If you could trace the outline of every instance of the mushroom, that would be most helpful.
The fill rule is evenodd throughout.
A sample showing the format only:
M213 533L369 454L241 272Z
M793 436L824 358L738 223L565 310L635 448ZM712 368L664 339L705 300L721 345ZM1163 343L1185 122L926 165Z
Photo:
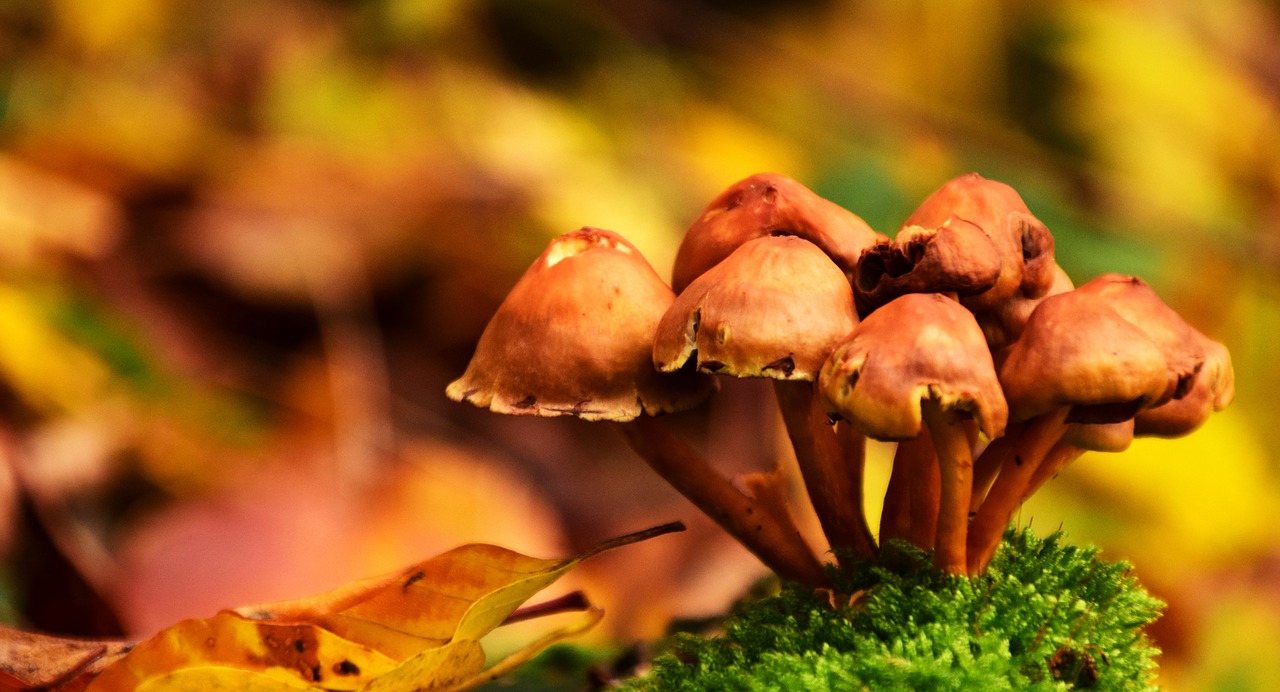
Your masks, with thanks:
M846 547L865 555L874 554L874 545L862 511L861 457L851 458L844 447L861 450L861 444L842 445L820 405L812 384L832 347L856 325L851 289L843 273L817 245L795 236L765 236L744 242L721 262L695 279L677 298L658 325L653 345L653 362L660 372L679 372L690 365L700 372L743 378L773 378L779 405L808 491L826 536L834 547Z
M631 421L643 414L654 415L688 409L707 399L712 383L689 373L659 374L649 364L648 347L657 321L674 296L633 245L614 232L585 227L555 239L517 282L484 330L465 373L446 388L447 397L505 414L547 416L570 415L587 420Z
M991 558L1003 532L1023 498L1036 469L1072 423L1110 423L1128 420L1139 410L1163 403L1171 396L1173 375L1159 347L1138 327L1122 317L1101 296L1077 290L1045 298L1030 314L1021 337L1006 350L998 370L1008 403L1011 421L1008 443L990 446L982 455L1001 454L1003 460L994 483L970 524L968 548L969 573L980 572Z
M983 229L965 219L951 217L935 228L905 226L893 241L883 240L863 250L858 262L856 279L853 283L859 314L865 316L881 305L902 294L931 292L968 296L984 292L993 287L1000 275L1002 263L999 249Z
M1047 228L1032 214L1016 191L1004 183L986 179L976 173L969 173L950 180L930 195L905 221L904 226L939 227L953 218L964 219L980 227L996 245L1001 261L999 276L991 289L961 299L962 304L975 312L991 310L1017 294L1032 298L1042 296L1054 282L1054 241Z
M865 435L878 440L912 440L928 430L941 474L934 546L936 566L950 573L966 572L966 534L972 466L970 435L960 421L971 419L991 439L1004 433L1008 410L987 345L973 316L955 301L937 294L907 294L890 302L868 316L836 348L826 362L819 381L821 392L830 410L854 423Z
M1127 449L1134 437L1179 437L1189 434L1203 424L1212 413L1223 410L1234 397L1234 378L1229 353L1223 345L1204 336L1197 331L1192 335L1206 354L1205 361L1186 395L1155 407L1138 411L1134 417L1118 423L1108 424L1076 424L1071 426L1033 475L1028 489L1024 494L1024 500L1086 451L1119 452Z
M715 381L693 372L658 373L652 365L651 350L656 326L675 296L633 245L614 232L585 227L554 240L515 285L484 330L465 373L445 390L450 398L505 414L548 416L570 415L587 420L613 421L629 444L655 471L783 577L814 585L827 583L819 562L802 544L794 526L767 520L761 504L737 489L655 415L693 408L710 394Z
M759 173L738 181L712 200L688 229L678 250L673 272L673 289L680 294L699 276L720 262L746 241L763 236L788 235L801 237L820 247L847 276L852 277L860 251L883 237L870 228L862 219L836 204L817 195L794 179L774 173Z

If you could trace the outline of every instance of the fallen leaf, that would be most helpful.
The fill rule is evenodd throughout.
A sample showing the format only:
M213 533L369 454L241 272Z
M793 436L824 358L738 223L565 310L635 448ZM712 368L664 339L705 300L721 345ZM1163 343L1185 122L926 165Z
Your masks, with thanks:
M526 608L514 620L581 609L583 616L550 632L485 669L486 655L479 640L510 619L519 606L591 555L684 528L678 522L612 539L568 559L535 559L501 547L471 543L397 572L362 580L314 597L224 611L210 618L185 620L141 643L111 664L86 686L89 692L152 689L365 690L468 689L515 669L550 644L585 631L601 620L603 612L578 595ZM75 651L63 677L78 670Z

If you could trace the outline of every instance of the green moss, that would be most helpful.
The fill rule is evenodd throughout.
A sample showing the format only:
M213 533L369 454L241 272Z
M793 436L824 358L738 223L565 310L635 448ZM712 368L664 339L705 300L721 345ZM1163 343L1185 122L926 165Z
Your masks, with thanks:
M1099 560L1095 549L1064 545L1058 533L1042 540L1024 531L1008 534L986 574L972 579L935 574L924 555L896 543L887 548L878 564L862 563L853 575L837 575L840 597L789 585L773 596L741 604L723 624L723 634L710 639L682 633L671 640L669 652L657 658L649 676L631 682L632 689L819 690L879 689L1038 690L1085 688L1130 690L1151 688L1157 651L1141 630L1158 616L1162 604L1146 592L1129 573L1129 565Z

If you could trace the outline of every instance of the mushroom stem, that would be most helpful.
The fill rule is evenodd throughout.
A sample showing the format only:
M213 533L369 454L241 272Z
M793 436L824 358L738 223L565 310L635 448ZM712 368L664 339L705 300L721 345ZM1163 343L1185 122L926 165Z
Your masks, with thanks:
M966 574L966 545L969 508L973 477L973 464L971 439L965 424L955 414L944 411L935 399L922 400L922 418L927 427L937 455L940 478L938 511L934 547L934 563L937 568L953 574Z
M632 448L651 468L702 511L714 520L781 577L815 587L825 586L829 583L820 563L803 539L792 518L784 512L770 512L766 506L740 491L728 480L708 464L704 457L678 436L661 420L648 416L642 416L628 423L615 426Z
M865 441L859 433L839 435L822 407L817 391L812 382L775 380L775 392L808 494L825 535L833 548L849 549L862 556L873 557L876 551L863 508L863 468Z
M1033 473L1023 497L1023 502L1067 466L1083 455L1086 450L1065 440L1059 440L1049 451L1042 462Z
M927 429L922 429L920 435L914 440L904 443L908 446L907 467L910 489L910 523L909 540L924 551L931 551L935 543L940 499L941 485L938 458L931 437Z
M980 573L991 559L1007 526L1023 500L1031 479L1048 452L1061 438L1067 427L1065 419L1069 408L1065 407L1030 419L1022 430L1015 434L1009 454L985 499L970 524L967 546L968 570L970 574Z
M891 468L890 476L884 497L883 507L879 524L879 538L881 547L890 539L908 540L910 535L911 517L911 479L908 467L907 456L912 453L908 441L898 443Z
M970 513L976 513L986 497L1001 468L1013 450L1013 443L1017 436L1017 431L1012 424L1004 436L996 439L986 446L974 461L973 483L970 504Z
M923 428L917 437L899 441L895 455L881 519L881 543L893 539L905 539L926 552L932 550L935 540L939 501L939 475L937 457L927 430Z

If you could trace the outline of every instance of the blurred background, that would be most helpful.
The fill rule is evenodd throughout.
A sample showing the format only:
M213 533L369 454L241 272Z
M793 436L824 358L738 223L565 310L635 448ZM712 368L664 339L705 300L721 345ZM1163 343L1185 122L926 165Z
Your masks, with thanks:
M760 576L760 568L626 451L603 425L503 417L445 400L443 387L462 372L483 326L523 270L554 236L590 224L624 233L666 277L682 231L719 190L755 171L785 172L890 234L922 198L949 178L971 170L1013 185L1056 236L1059 262L1078 283L1108 270L1142 275L1198 329L1231 347L1237 374L1237 401L1190 438L1138 442L1126 454L1082 458L1024 508L1019 520L1124 559L1169 608L1152 632L1164 650L1162 683L1174 689L1268 689L1280 681L1280 429L1271 396L1280 381L1280 5L1259 0L1061 2L1048 7L993 0L870 1L264 0L6 0L0 8L0 616L14 624L68 634L140 636L222 607L299 596L422 559L465 541L487 541L539 556L565 555L609 536L680 518L691 530L593 559L571 578L611 613L593 639L605 647L659 636L672 618L717 614ZM772 410L753 383L734 384L693 426L706 433L716 463L750 469L776 445ZM885 453L876 454L872 476L883 480Z

